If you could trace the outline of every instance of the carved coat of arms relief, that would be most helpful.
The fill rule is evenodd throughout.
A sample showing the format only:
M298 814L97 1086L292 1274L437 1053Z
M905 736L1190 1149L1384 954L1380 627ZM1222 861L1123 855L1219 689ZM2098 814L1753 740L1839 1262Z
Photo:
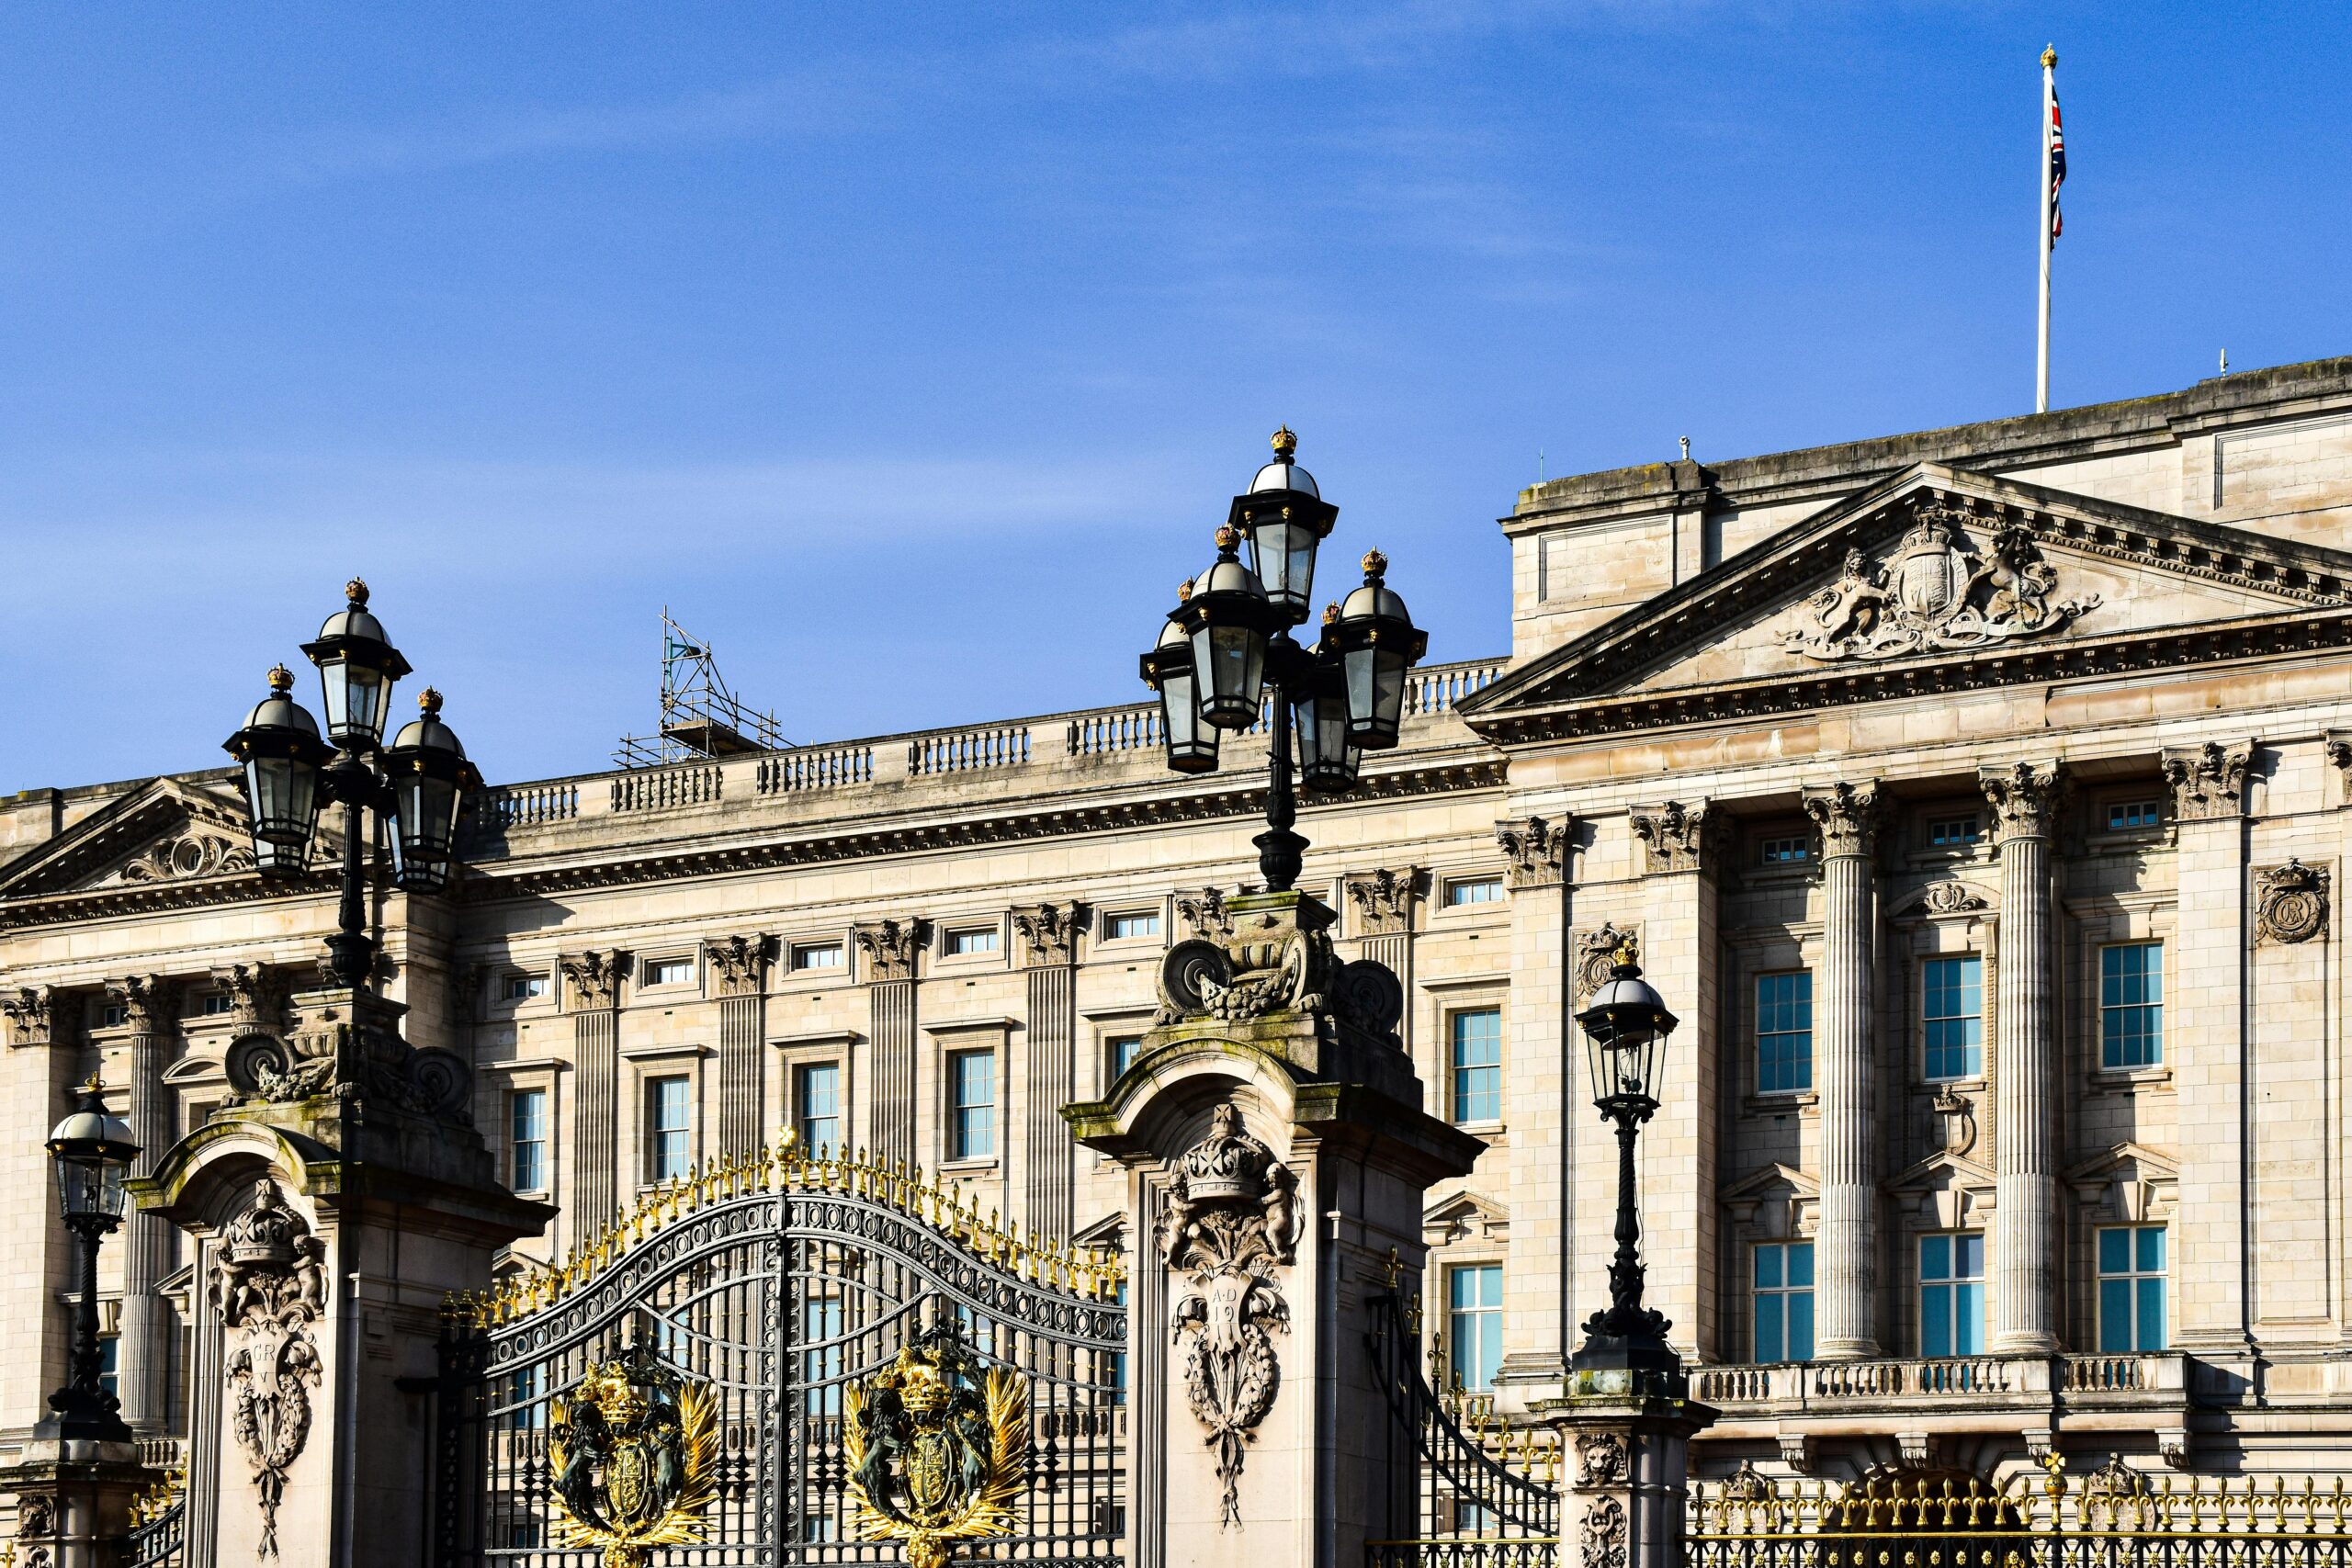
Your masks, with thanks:
M2096 593L2060 598L2058 572L2044 558L2030 529L2014 524L2001 527L1987 548L1977 546L1969 530L1984 522L1953 508L1933 503L1917 508L1912 527L1883 559L1874 560L1860 548L1848 550L1838 580L1805 601L1792 627L1780 634L1784 648L1822 661L1883 660L1923 653L1966 650L2057 631L2102 603Z

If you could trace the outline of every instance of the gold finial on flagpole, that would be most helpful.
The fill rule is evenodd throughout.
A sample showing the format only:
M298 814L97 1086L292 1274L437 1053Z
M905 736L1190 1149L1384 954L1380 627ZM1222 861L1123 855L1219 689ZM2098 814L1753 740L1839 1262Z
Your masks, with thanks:
M2041 63L2046 69L2053 68L2057 62L2057 56L2053 46L2046 45L2041 58Z

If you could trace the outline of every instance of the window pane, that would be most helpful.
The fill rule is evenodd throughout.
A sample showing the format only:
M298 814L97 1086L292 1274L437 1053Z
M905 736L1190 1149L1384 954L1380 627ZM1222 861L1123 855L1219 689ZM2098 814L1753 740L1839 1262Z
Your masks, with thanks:
M2134 1311L2132 1281L2120 1279L2105 1279L2100 1281L2098 1296L2098 1348L2103 1353L2127 1352L2133 1349Z
M1755 1255L1756 1264L1756 1285L1760 1289L1774 1289L1782 1286L1782 1247L1766 1246L1757 1247Z
M2098 1233L2098 1269L2102 1274L2119 1274L2126 1271L2131 1268L2132 1233L2121 1229L2109 1229Z
M2165 1232L2162 1227L2142 1228L2137 1234L2137 1267L2141 1272L2161 1273L2165 1268L2164 1247Z
M1981 1355L1983 1348L1983 1288L1982 1284L1969 1283L1953 1287L1953 1322L1954 1355Z
M1920 1272L1922 1280L1947 1280L1951 1278L1951 1237L1942 1235L1932 1235L1922 1238L1920 1244Z
M1978 956L1929 960L1923 967L1923 1018L1926 1075L1932 1079L1974 1076L1982 1070L1982 962Z
M1759 1362L1776 1362L1787 1359L1784 1315L1784 1297L1779 1293L1758 1293L1755 1299L1755 1359Z
M688 1079L675 1077L649 1080L649 1179L662 1181L684 1175L687 1166Z
M2113 944L2101 950L2101 1065L2110 1068L2127 1068L2159 1065L2162 1061L2162 948L2160 943Z
M958 1052L949 1056L952 1120L950 1144L951 1157L961 1159L989 1158L994 1156L993 1086L995 1063L993 1054L986 1051Z
M803 1150L837 1149L841 1146L841 1077L838 1064L821 1063L805 1065L795 1069L795 1113L797 1131Z
M1922 1354L1927 1357L1943 1357L1952 1355L1951 1310L1951 1286L1937 1285L1924 1289L1922 1294Z
M2151 1352L2164 1349L2166 1344L2164 1297L2164 1280L2158 1278L2138 1280L2137 1347L2139 1350Z
M1446 889L1446 902L1449 907L1460 907L1500 902L1503 896L1503 886L1500 878L1482 878L1450 882Z
M1814 1296L1811 1290L1792 1291L1788 1296L1788 1336L1787 1359L1792 1360L1811 1360L1814 1351Z
M1791 1244L1786 1249L1789 1260L1788 1281L1792 1287L1811 1287L1814 1282L1814 1243Z
M1480 1391L1491 1388L1500 1360L1501 1267L1498 1263L1458 1267L1448 1270L1449 1308L1447 1330L1451 1345L1451 1371L1466 1390Z
M1758 980L1758 1082L1759 1093L1802 1091L1811 1087L1812 1017L1812 977L1808 970L1759 976Z
M1501 1119L1500 1010L1487 1009L1457 1012L1450 1016L1452 1100L1453 1120L1458 1122L1491 1122Z

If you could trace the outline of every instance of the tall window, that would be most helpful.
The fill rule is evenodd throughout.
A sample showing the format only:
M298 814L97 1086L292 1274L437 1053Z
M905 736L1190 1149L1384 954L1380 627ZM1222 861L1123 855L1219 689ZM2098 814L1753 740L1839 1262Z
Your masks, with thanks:
M510 1173L513 1189L518 1192L542 1192L548 1190L548 1091L544 1089L524 1089L514 1091L510 1098Z
M649 1179L659 1181L684 1176L688 1166L689 1080L683 1077L662 1077L647 1080L647 1137Z
M993 1157L995 1151L995 1059L992 1051L953 1052L947 1058L950 1095L950 1159L975 1159Z
M1982 1072L1983 1021L1982 960L1976 954L1928 960L1923 972L1925 1059L1925 1074L1930 1080L1974 1077Z
M1500 1015L1498 1008L1457 1011L1450 1016L1452 1119L1458 1123L1494 1122L1501 1119Z
M1140 1048L1141 1037L1137 1035L1121 1035L1109 1037L1105 1042L1107 1082L1115 1082L1132 1065Z
M1921 1354L1929 1358L1977 1355L1983 1352L1984 1256L1983 1235L1974 1233L1922 1236L1919 1242L1919 1274L1921 1296Z
M2100 1029L2102 1066L2109 1068L2130 1068L2160 1065L2163 1061L2162 944L2155 942L2110 945L2100 950L2101 994Z
M1810 1360L1814 1348L1814 1248L1812 1243L1774 1243L1755 1247L1753 1307L1754 1360L1764 1363Z
M808 1153L818 1149L839 1150L842 1142L841 1069L837 1063L819 1063L798 1066L794 1069L794 1113L801 1149Z
M2098 1345L2101 1352L2151 1352L2166 1348L2165 1304L2165 1230L2162 1225L2103 1229L2098 1234Z
M1498 1263L1453 1267L1448 1272L1449 1295L1448 1331L1452 1373L1464 1390L1477 1392L1491 1389L1501 1356L1502 1269Z
M1812 976L1808 970L1758 976L1758 1091L1768 1093L1800 1091L1811 1089L1813 1031Z

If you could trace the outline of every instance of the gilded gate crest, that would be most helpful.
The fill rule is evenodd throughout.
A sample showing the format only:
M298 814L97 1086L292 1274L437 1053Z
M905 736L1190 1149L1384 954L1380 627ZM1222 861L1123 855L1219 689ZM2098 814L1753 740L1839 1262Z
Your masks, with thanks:
M640 1342L628 1348L619 1359L593 1366L576 1387L554 1401L549 1448L553 1494L566 1546L601 1548L605 1568L642 1568L654 1547L693 1543L703 1540L701 1516L716 1495L717 1427L714 1402L707 1385L684 1378Z
M953 1323L940 1323L906 1346L885 1370L846 1390L843 1444L860 1531L866 1540L902 1540L912 1568L944 1568L957 1542L1010 1534L1017 1524L1012 1504L1027 1480L1027 1388L1020 1375L1006 1366L985 1369Z

